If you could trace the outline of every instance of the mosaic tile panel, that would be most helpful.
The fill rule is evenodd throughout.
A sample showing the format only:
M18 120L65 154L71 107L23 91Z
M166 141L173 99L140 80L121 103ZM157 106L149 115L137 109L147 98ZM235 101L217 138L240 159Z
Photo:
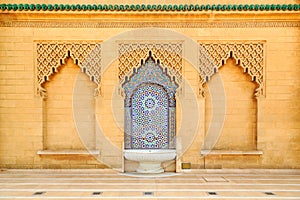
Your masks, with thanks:
M176 134L176 128L175 124L176 120L176 103L175 94L178 87L177 83L175 81L175 77L170 76L167 69L161 67L159 63L156 63L150 53L149 57L146 60L138 69L134 68L132 75L129 77L125 77L125 83L122 85L125 92L125 98L124 102L125 110L125 132L124 136L126 149L162 149L175 148Z
M168 94L168 98L173 101L172 104L174 104L174 99L176 90L178 86L175 81L175 77L171 77L168 73L168 72L167 68L162 68L157 64L156 64L154 59L150 56L146 61L140 68L136 69L134 67L133 73L131 77L125 77L126 82L122 85L125 92L125 106L129 106L130 104L130 98L135 88L137 88L140 84L145 83L155 83L161 85L167 90Z
M138 88L133 95L132 100L132 147L135 149L163 149L168 148L168 97L166 92L161 86L154 84L145 84Z

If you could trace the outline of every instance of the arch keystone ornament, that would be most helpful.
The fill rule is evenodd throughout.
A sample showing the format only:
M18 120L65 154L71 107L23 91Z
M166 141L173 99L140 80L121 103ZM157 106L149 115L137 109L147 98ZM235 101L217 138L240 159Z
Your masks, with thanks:
M65 59L69 57L73 59L75 63L80 67L82 71L89 76L90 80L96 83L97 87L95 91L95 96L100 93L101 71L101 41L37 41L36 44L36 83L36 90L37 94L44 98L46 95L46 91L43 85L45 82L50 80L50 76L58 72L58 68L65 63Z

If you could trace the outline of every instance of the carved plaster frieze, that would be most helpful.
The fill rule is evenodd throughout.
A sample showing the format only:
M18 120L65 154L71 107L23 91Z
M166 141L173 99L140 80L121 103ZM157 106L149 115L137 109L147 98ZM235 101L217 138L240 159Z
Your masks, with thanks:
M98 95L100 91L101 73L101 41L36 41L36 78L37 84L36 89L37 93L42 97L46 97L46 90L42 87L45 82L50 80L50 76L57 72L59 67L65 63L65 58L71 57L74 61L81 69L84 73L88 75L91 81L95 82L98 86L95 92L95 95Z
M0 21L0 27L20 27L43 28L143 28L147 27L170 28L254 28L277 27L300 27L300 22L298 21L252 21L246 22L248 21L232 22L206 22L208 21L202 22L86 22L70 21L72 22L58 21L53 22L47 21L41 21L35 20L37 21Z
M148 56L150 51L154 59L159 60L160 64L168 69L170 74L176 78L176 82L180 84L182 79L182 67L183 63L182 54L183 41L120 41L118 50L119 56L119 70L118 74L120 83L124 82L125 76L129 76L133 69L134 68L138 68L141 64L141 60L145 61Z
M220 67L226 63L227 58L233 57L236 61L244 70L247 73L251 76L252 80L258 84L258 87L255 92L255 96L258 97L264 94L264 75L265 61L264 56L265 52L264 47L265 46L263 41L248 41L244 42L238 41L230 41L226 42L214 41L206 41L202 42L199 42L199 64L200 86L200 94L204 96L204 84L209 81L212 75L217 72Z

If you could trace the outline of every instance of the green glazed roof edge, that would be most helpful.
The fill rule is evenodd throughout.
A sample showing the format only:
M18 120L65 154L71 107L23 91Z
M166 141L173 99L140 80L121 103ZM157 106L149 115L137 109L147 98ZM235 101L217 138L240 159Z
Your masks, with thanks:
M148 11L173 12L182 12L199 11L197 12L206 11L222 11L226 12L233 11L300 11L300 4L217 4L219 5L213 4L200 5L198 4L184 4L176 5L166 4L162 5L160 4L156 5L142 4L128 4L124 5L110 4L0 4L0 10L3 11L60 11L67 11L71 12L74 11L111 11L122 12L129 11L133 12Z

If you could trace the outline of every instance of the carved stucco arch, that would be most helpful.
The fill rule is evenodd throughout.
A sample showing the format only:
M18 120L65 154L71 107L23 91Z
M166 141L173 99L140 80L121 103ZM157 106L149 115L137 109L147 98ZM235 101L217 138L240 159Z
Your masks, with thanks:
M45 82L50 80L50 76L56 73L61 65L65 64L65 58L71 57L84 73L87 74L91 81L95 82L98 85L95 91L95 95L98 95L100 93L101 71L101 41L37 41L36 44L36 82L36 93L42 97L46 97L46 91L43 85Z
M248 41L244 42L238 41L227 42L217 41L207 41L203 42L199 42L199 74L200 76L199 91L202 96L205 96L204 84L209 81L213 74L217 73L218 69L225 63L228 58L233 57L239 65L243 68L244 72L248 73L251 77L252 81L256 82L258 84L258 88L255 91L255 97L261 96L265 94L264 88L265 84L264 72L265 58L264 60L265 48L265 41ZM212 59L214 63L210 63Z
M172 77L175 77L176 81L179 85L179 89L180 88L182 80L183 60L182 56L183 52L183 41L179 40L178 41L174 40L169 40L171 41L166 40L158 41L154 40L144 41L132 40L134 41L118 41L118 51L119 55L118 60L119 61L118 68L118 74L119 80L121 84L125 82L125 76L131 76L134 68L138 68L141 64L141 60L145 61L149 55L149 52L152 52L152 56L156 61L159 60L160 64L168 69L168 71Z

